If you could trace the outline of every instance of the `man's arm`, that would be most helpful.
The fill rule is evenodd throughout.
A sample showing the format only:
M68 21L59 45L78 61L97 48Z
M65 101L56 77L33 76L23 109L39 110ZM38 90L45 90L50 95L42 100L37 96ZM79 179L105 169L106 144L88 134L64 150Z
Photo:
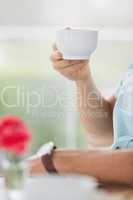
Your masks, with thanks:
M96 146L107 146L112 144L113 140L113 110L115 103L116 100L114 96L113 96L109 99L108 100L103 97L100 92L96 87L94 82L91 76L91 72L89 70L88 74L88 78L84 80L82 80L76 81L77 90L77 94L78 106L82 123L87 131L89 140L91 145Z
M111 100L106 100L101 94L96 87L92 78L91 74L89 61L85 60L65 60L62 58L62 54L56 50L55 50L51 56L51 59L53 63L53 67L60 73L67 78L71 80L75 81L77 89L77 95L79 112L80 112L81 119L87 131L89 139L89 142L94 146L106 146L111 144L113 140L113 129L112 114L115 101L115 100L114 96Z
M133 151L131 150L119 151L121 150L115 151L102 151L104 150L96 151L76 151L60 150L56 150L54 154L53 161L56 168L60 175L61 174L77 174L91 176L95 177L99 181L103 183L120 183L129 184L133 183ZM38 174L45 174L45 170L42 164L41 159L36 159L38 160L30 161L30 169L31 175Z

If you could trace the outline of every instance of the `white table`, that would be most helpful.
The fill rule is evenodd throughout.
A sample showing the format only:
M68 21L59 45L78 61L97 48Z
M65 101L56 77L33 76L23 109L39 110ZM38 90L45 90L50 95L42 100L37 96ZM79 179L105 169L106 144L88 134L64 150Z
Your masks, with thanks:
M47 177L37 178L27 179L27 181L25 191L25 200L77 200L126 200L124 199L129 200L133 199L133 191L131 188L127 187L128 188L122 187L107 187L107 190L102 189L102 190L97 189L96 184L94 181L85 177L75 177L71 176L73 177ZM3 178L0 178L0 200L5 200L4 186L4 182ZM18 197L17 200L19 200ZM110 189L113 188L112 190Z

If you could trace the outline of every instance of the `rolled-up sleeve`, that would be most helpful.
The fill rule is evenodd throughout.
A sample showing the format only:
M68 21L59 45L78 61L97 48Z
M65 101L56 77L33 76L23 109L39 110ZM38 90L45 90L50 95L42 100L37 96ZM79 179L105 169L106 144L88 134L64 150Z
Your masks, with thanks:
M122 136L124 137L120 137L117 141L117 142L114 143L111 148L115 150L116 149L133 149L133 137L127 136Z

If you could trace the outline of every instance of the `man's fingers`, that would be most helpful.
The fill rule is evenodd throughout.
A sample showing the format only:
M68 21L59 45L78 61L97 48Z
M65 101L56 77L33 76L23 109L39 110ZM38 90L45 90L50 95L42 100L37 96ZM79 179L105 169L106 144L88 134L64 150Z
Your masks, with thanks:
M68 75L71 75L76 72L78 72L81 68L82 70L82 66L79 64L75 65L74 67L72 66L71 66L68 68L63 68L58 71L62 74Z
M58 61L62 59L62 54L58 51L54 51L50 57L51 61L54 62Z
M57 70L69 68L73 67L72 68L77 66L82 62L78 61L74 61L70 60L72 61L64 60L59 60L61 61L54 62L54 68Z

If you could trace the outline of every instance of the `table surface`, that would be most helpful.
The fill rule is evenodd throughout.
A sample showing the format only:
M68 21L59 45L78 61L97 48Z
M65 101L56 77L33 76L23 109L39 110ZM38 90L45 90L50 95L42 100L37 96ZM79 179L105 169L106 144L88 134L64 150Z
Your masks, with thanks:
M100 190L101 192L106 194L108 196L106 196L107 198L105 199L109 200L108 199L110 200L110 198L107 197L113 197L115 198L111 198L111 200L116 200L119 195L120 198L118 199L123 200L133 200L133 186L119 185L111 184L107 184L109 185L103 185L99 186L95 189L94 189L93 193L95 191L96 194L99 193ZM1 193L3 185L3 178L1 179L0 177L0 195L1 197ZM98 200L101 199L103 199L99 197L101 196L99 196ZM1 200L5 198L3 198L1 199L0 197Z

